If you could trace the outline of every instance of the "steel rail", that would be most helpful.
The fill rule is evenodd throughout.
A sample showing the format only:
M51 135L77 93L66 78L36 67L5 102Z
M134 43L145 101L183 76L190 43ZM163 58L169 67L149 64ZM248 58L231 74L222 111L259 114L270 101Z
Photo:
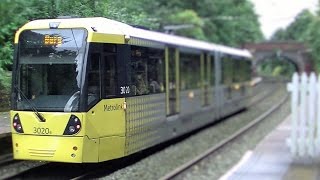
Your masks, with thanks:
M0 158L0 167L3 166L8 165L6 164L10 164L15 161L13 159L13 154L11 153L7 153L9 154L1 155Z
M8 132L0 134L0 139L3 138L11 137L11 132Z
M266 93L260 97L257 98L257 100L253 101L248 104L248 108L249 107L253 106L261 101L274 93L275 91L276 90L280 88L279 86L281 86L281 84L279 84L277 85L270 90ZM256 94L251 96L250 98L253 99L255 97L261 95L258 93Z

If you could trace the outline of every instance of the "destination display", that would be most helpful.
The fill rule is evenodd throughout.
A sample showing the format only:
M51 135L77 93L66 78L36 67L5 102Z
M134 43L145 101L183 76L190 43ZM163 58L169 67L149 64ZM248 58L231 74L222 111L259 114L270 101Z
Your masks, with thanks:
M62 43L62 37L56 35L50 36L52 35L45 35L44 38L44 44L47 45L61 45Z

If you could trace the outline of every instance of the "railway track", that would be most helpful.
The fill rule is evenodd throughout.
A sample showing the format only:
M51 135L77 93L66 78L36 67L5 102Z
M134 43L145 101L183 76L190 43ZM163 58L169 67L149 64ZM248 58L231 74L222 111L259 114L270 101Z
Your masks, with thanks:
M20 173L24 172L32 168L37 167L45 163L41 162L22 161L14 160L13 158L11 133L2 133L4 134L0 134L0 161L0 179L6 179L11 178L15 176Z
M31 168L33 168L42 165L42 163L37 162L33 162L14 160L13 158L13 154L11 153L6 153L8 154L1 155L0 158L0 179L7 179L15 177L16 175L20 173L28 170Z
M193 159L184 164L170 172L161 178L159 179L164 180L173 179L186 171L191 168L198 164L203 160L207 158L219 150L223 147L227 146L230 142L235 140L240 136L248 131L257 125L272 113L276 111L281 105L285 103L288 98L288 94L283 98L276 104L270 108L270 109L260 116L230 136L206 151Z
M10 153L0 156L0 169L1 167L2 166L6 166L4 165L10 164L14 162L13 158L13 154L11 153Z
M0 170L4 167L10 166L10 165L15 163L15 160L14 162L13 157L11 143L11 137L10 133L5 133L0 135L0 142L1 146L0 151ZM0 171L0 179L5 179L6 177Z
M22 168L22 170L18 171L13 171L17 173L12 173L8 175L1 177L1 175L0 174L0 179L13 178L18 178L22 177L23 178L25 173L34 174L38 174L37 172L43 171L47 166L51 168L53 166L57 166L57 168L61 170L62 169L64 169L64 165L55 165L51 165L55 163L53 163L22 161L18 162L11 159L11 163L9 159L13 156L7 155L8 159L6 160L8 161L7 165L13 166L14 167L25 166L26 163L28 167L29 168ZM122 163L115 161L116 162L99 163L99 165L87 165L91 167L89 167L73 166L71 171L77 171L80 173L76 173L72 175L66 175L67 179L83 179L87 178L96 173L96 169L101 169L101 167L108 170L110 174L118 169L125 168L123 167L129 166L134 163ZM253 106L261 101L265 98L269 97L275 90L279 88L279 85L276 85L268 91L263 93L256 93L251 97L254 99L249 106ZM264 89L263 86L265 86L261 83L257 89L257 92ZM139 156L130 158L135 160L128 160L131 161L138 161L135 159L144 159L138 155ZM31 173L35 170L33 169L39 169L34 171L37 173ZM1 158L0 160L0 170L1 168ZM49 177L53 175L51 175L46 176ZM110 168L106 168L106 166L108 167ZM6 165L6 164L5 162L4 165Z
M278 88L279 89L281 85L279 84L275 86L268 91L261 93L257 93L255 92L251 97L251 101L248 106L249 108L255 105L264 99L272 95L274 91L275 92ZM259 90L263 91L263 87L264 87L263 85L259 85L259 86L255 91L261 91Z

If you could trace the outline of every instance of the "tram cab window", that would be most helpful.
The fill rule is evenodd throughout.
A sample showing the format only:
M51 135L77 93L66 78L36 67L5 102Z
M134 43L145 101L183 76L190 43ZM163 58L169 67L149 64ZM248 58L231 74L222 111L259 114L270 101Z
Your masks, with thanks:
M98 101L100 97L100 54L96 53L92 53L91 56L89 64L88 79L88 100L87 98L88 105L92 104Z
M88 77L87 90L88 91L87 102L88 108L90 108L96 104L101 98L113 98L117 97L117 88L118 84L117 71L117 63L116 58L117 46L113 44L109 44L95 43L90 48L89 58L88 65L88 74L87 79Z
M13 103L13 107L18 110L33 110L32 104L40 111L74 112L81 110L79 108L80 91L82 83L81 81L83 66L83 61L85 53L85 40L87 35L87 31L83 29L40 29L38 30L26 30L21 33L19 39L19 46L17 54L18 62L17 60L16 78L13 78L14 82L17 86L13 91L17 98Z
M116 65L116 61L115 56L105 56L104 59L104 71L105 69L104 77L103 82L104 80L105 97L113 97L116 95L116 91L117 83L116 78L117 80L116 71L117 73Z
M117 69L116 52L117 50L116 45L110 44L104 44L103 49L103 56L104 54L101 64L102 68L103 67L102 71L103 81L102 80L103 90L104 91L103 96L105 98L111 98L116 96L117 84L117 79L118 81L117 75L118 67Z

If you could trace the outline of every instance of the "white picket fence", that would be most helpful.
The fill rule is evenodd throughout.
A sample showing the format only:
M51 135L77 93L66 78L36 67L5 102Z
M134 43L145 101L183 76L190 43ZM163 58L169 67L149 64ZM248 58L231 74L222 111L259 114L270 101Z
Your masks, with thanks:
M320 75L317 79L315 73L311 73L308 77L306 73L302 73L300 76L296 73L292 77L292 82L288 84L287 88L291 93L291 117L292 119L291 134L287 141L290 148L291 152L294 157L303 157L320 158Z

